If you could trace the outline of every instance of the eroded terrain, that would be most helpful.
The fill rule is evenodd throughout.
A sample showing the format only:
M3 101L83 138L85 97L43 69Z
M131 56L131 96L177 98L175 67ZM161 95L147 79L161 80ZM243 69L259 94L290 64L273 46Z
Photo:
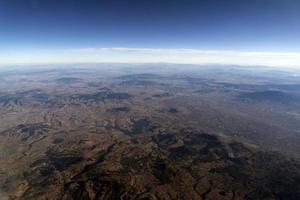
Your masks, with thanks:
M2 70L0 76L0 194L3 199L204 199L300 199L300 194L300 88L299 73L264 69L242 69L225 66L211 66L207 68L202 66L144 65L108 65L45 67L33 69Z

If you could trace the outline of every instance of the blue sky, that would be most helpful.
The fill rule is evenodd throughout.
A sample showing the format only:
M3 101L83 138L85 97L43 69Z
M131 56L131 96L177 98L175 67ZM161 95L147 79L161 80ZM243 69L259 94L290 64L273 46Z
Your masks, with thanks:
M258 64L275 64L300 65L299 59L300 45L300 1L294 0L145 0L0 0L0 62L4 63L17 62L42 62L95 61L131 61L137 62L162 61L166 62L174 60L173 56L177 57L178 51L185 58L183 62L199 63L214 62L228 62L244 64L251 61ZM266 60L274 58L280 59L277 63ZM259 52L256 57L248 52ZM220 52L211 54L207 57L207 53L213 51ZM182 49L188 49L193 50L182 53ZM233 53L238 51L237 58ZM195 56L194 50L199 51ZM82 60L77 58L82 55ZM275 54L269 54L275 52L280 54ZM174 56L170 55L171 51Z

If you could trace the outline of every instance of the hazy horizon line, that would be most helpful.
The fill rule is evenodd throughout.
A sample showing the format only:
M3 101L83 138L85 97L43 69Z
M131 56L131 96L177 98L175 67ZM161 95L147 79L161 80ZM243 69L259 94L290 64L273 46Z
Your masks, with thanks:
M50 50L42 49L35 50L18 53L11 52L6 55L0 55L0 65L29 64L42 64L77 63L159 63L188 64L210 64L233 65L248 66L257 65L274 67L295 68L300 68L300 52L262 51L250 51L228 50L210 50L186 48L139 48L117 47L100 47L98 48L72 48L54 49Z

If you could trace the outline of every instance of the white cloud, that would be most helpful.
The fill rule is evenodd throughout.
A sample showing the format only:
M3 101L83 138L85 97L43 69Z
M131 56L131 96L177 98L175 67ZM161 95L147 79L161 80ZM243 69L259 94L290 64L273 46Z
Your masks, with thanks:
M105 55L107 59L111 59L111 61L136 62L160 62L181 63L198 64L209 63L226 64L249 65L265 65L281 67L295 67L300 68L300 52L273 52L251 51L238 51L216 50L185 49L172 49L150 48L83 48L79 49L72 49L66 50L73 53L80 53L84 55L92 55L101 57L101 56Z
M129 52L136 53L156 53L177 54L184 54L213 55L234 56L261 56L266 57L270 56L291 57L299 57L300 59L300 52L270 52L248 51L240 51L218 50L210 50L188 49L170 49L150 48L83 48L79 49L69 49L69 51L77 52L94 53L99 52L97 53L106 52L126 52L131 53Z
M186 64L224 64L247 65L267 65L267 66L300 68L300 52L273 52L251 51L245 51L211 50L168 48L164 49L160 48L124 48L120 47L118 48L85 48L71 49L55 50L35 51L30 53L17 55L13 53L8 56L0 56L0 62L5 63L59 63L94 62L116 62L139 63L155 63L160 62Z

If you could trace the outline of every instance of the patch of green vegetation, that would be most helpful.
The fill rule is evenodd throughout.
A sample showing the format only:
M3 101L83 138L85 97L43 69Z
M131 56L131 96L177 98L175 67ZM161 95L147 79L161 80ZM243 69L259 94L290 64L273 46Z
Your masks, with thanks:
M175 176L175 172L167 163L160 161L159 161L155 164L154 169L154 174L157 179L160 180L161 183L166 184L170 183Z
M178 109L177 108L173 108L173 107L169 109L169 112L172 113L177 113L178 111Z
M100 171L96 166L92 166L85 174L86 177L89 178L94 178L98 177L101 172Z
M105 150L100 150L102 151L97 152L97 157L99 157L103 156L104 153L105 155Z
M129 157L122 159L121 163L125 171L134 170L136 172L142 172L144 167L147 163L149 161L150 157L149 155L145 155L147 156L139 157Z
M54 144L58 144L64 141L64 139L60 138L55 138L52 143Z

